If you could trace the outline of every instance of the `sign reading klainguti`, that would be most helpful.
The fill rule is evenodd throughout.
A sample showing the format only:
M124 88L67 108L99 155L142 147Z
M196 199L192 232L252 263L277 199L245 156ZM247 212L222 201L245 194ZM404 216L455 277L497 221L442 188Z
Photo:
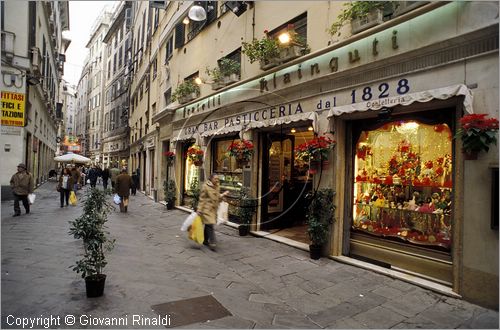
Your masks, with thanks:
M2 112L1 123L4 126L24 126L25 100L25 94L17 93L13 92L1 91Z

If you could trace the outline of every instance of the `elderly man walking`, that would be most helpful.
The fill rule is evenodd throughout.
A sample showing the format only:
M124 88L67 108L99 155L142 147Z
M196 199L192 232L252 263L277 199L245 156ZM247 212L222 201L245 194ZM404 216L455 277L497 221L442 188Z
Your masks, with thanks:
M10 181L10 185L12 189L14 196L14 217L21 215L21 211L19 201L21 200L25 209L26 214L30 213L30 205L28 199L28 194L32 193L34 188L32 175L28 172L25 163L20 163L17 167L17 172L12 177Z
M130 190L133 184L131 178L126 169L122 169L121 173L116 177L115 188L115 192L119 195L121 199L120 206L120 212L127 213L128 209L128 205L130 193Z

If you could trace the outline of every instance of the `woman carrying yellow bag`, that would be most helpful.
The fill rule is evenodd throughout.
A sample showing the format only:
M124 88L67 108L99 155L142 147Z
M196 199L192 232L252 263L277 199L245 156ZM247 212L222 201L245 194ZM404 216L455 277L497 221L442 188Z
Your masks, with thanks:
M198 244L202 244L204 241L204 226L202 222L201 217L197 215L190 226L188 232L188 238L198 243Z
M70 193L69 201L70 205L75 206L76 206L77 202L77 198L75 193L76 192L72 191Z

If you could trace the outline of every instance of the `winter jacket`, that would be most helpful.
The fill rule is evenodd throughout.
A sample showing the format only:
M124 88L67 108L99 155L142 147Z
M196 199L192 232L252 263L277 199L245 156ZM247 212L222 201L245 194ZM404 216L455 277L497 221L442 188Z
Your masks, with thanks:
M110 175L110 173L108 168L105 168L102 172L101 177L102 175L102 179L107 181L109 179Z
M133 184L132 181L131 176L126 173L122 173L116 177L115 188L115 192L121 197L129 197L130 193L130 190Z
M95 183L97 181L98 177L98 173L97 169L93 168L91 168L88 172L87 177L91 182Z
M34 187L33 184L33 178L31 174L25 170L24 171L18 172L13 175L10 181L10 185L14 194L19 195L27 195L33 192Z
M217 218L217 212L219 204L221 200L220 193L218 184L216 187L212 182L207 180L204 184L202 188L200 193L200 197L197 210L196 212L200 215L204 224L216 224Z
M68 181L68 185L66 189L70 191L73 191L74 189L74 180L72 176L70 175L69 174ZM63 175L62 175L59 177L58 188L62 188L63 179Z

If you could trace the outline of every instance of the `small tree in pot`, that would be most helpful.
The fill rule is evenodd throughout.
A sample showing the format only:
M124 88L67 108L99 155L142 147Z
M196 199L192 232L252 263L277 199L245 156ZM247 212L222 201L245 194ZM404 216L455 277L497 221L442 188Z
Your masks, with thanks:
M256 200L251 196L248 188L242 187L240 192L238 214L241 223L239 227L239 236L246 236L249 232L251 223L256 210Z
M92 187L84 202L83 214L75 220L69 222L70 226L69 234L76 239L82 239L84 251L83 258L77 261L75 266L70 266L85 279L86 285L87 297L97 297L102 296L106 277L102 272L107 263L105 253L111 251L114 245L115 240L109 238L109 232L105 231L105 224L107 220L107 215L113 207L107 200L108 191L102 191Z
M176 199L176 188L175 181L170 179L169 181L165 180L164 183L164 188L165 200L167 204L167 209L171 210L172 209L174 208Z
M335 193L332 189L327 188L309 193L306 197L310 202L307 215L307 223L308 227L307 231L311 242L310 247L310 255L312 259L318 259L320 258L323 245L328 242L329 228L334 220L334 212L336 207L333 203L333 198Z

